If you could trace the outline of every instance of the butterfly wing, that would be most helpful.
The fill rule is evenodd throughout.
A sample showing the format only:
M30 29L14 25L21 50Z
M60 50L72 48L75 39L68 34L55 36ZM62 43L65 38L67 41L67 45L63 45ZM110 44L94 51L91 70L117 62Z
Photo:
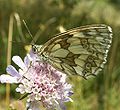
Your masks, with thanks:
M41 49L40 50L39 54L43 56L48 58L48 62L54 67L67 74L74 74L79 75L85 78L86 78L91 75L95 75L103 68L104 64L106 61L107 54L112 40L112 30L109 26L101 24L97 25L92 25L84 26L72 29L67 31L63 33L61 33L55 36L43 45Z

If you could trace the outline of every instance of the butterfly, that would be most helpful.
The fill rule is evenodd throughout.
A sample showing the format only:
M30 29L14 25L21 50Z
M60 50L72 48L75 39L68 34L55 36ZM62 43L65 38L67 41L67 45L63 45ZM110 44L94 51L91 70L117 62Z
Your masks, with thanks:
M96 25L91 25L83 26L71 29L67 31L56 35L45 43L44 45L32 45L32 49L35 54L38 54L39 57L42 61L47 62L55 68L58 69L58 70L70 75L79 75L86 79L88 79L90 75L95 76L96 76L98 72L102 70L106 62L107 54L111 45L112 39L112 31L111 27L104 24L94 24Z

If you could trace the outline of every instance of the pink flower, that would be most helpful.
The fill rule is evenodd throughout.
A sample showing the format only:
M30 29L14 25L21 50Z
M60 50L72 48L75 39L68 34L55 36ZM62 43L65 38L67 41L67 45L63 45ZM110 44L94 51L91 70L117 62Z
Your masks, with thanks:
M37 55L36 55L31 52L32 53L28 54L27 55L24 59L24 63L22 60L19 56L13 56L12 61L20 67L21 68L17 71L12 65L9 65L6 69L7 73L9 73L9 75L1 75L0 78L1 83L17 83L19 84L17 88L16 87L16 91L21 93L22 94L28 94L27 97L28 97L27 102L27 108L31 109L32 110L39 110L40 102L44 105L43 106L47 108L48 109L60 109L64 110L65 109L64 102L72 101L72 99L68 96L70 96L74 93L71 90L71 85L66 82L66 75L57 70L47 63L45 62L40 62Z

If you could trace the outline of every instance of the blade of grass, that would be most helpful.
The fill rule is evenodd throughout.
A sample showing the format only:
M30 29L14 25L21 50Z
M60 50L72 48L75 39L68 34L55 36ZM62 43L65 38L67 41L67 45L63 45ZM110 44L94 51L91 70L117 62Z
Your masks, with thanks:
M21 22L20 17L18 13L14 13L14 17L16 21L17 28L22 41L23 42L25 42L25 40L22 30Z

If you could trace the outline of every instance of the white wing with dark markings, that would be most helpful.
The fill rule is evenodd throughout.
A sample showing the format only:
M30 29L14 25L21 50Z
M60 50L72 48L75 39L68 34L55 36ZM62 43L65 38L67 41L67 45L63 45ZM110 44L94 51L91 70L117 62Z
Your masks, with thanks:
M42 46L37 52L43 59L47 59L47 62L51 64L54 67L67 74L70 74L79 75L85 78L87 78L91 75L96 75L103 67L106 61L107 55L108 52L111 45L112 39L112 29L108 26L103 24L99 24L97 25L92 25L84 26L72 29L67 31L63 33L58 34L51 39Z

